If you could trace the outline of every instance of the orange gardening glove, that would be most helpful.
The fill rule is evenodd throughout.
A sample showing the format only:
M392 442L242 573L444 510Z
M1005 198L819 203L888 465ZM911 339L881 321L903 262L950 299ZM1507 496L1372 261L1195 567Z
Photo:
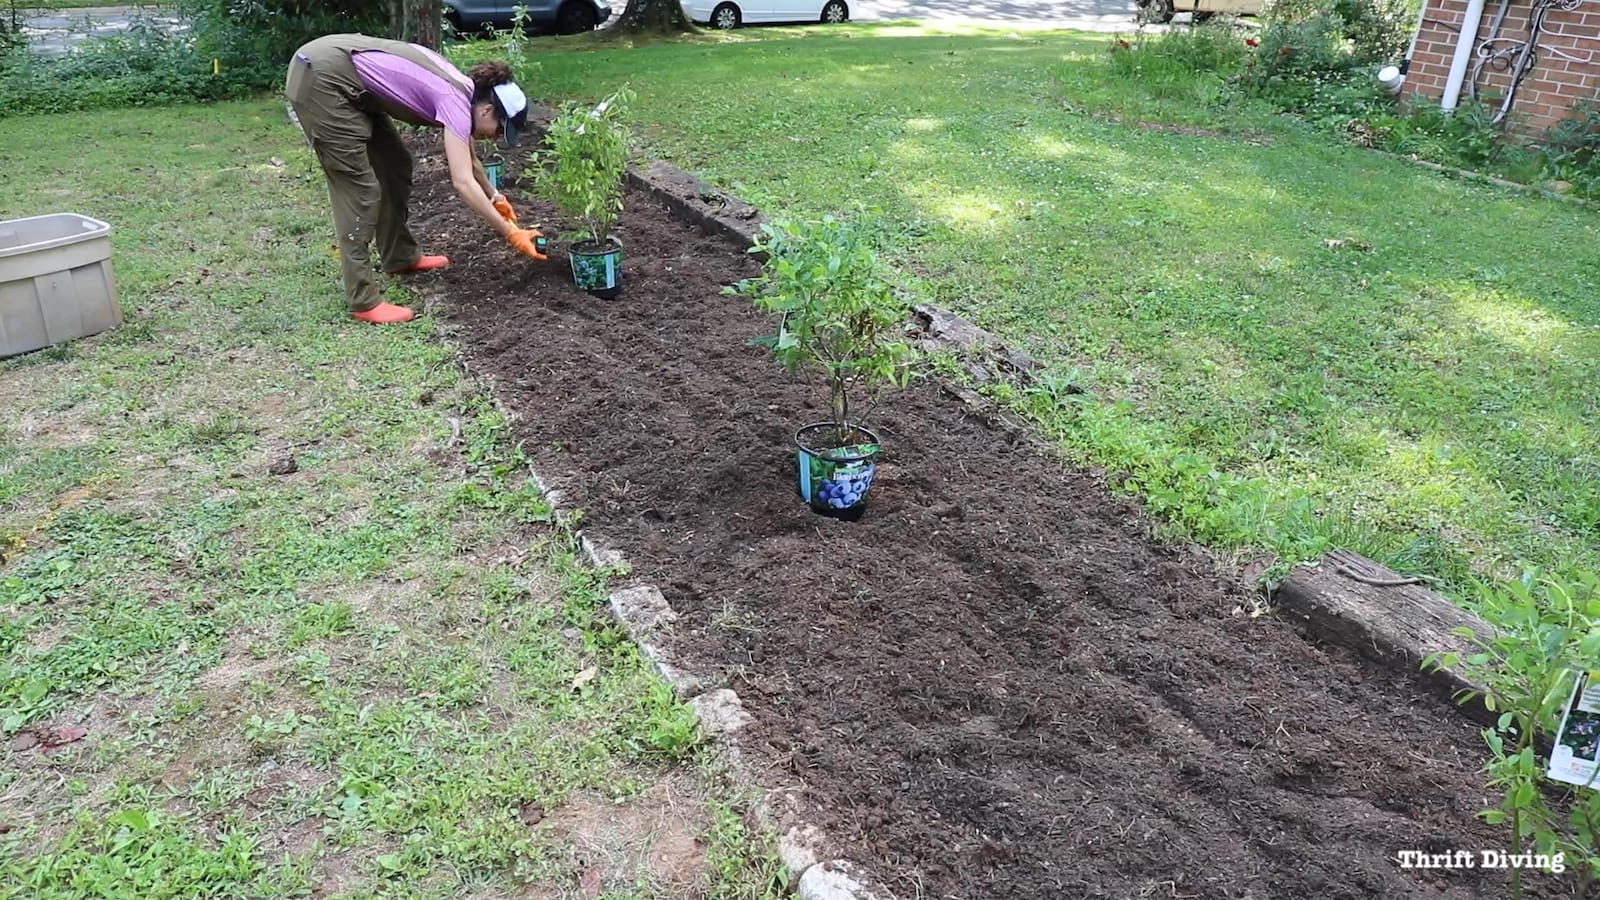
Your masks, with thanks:
M522 253L537 260L546 260L548 256L539 250L537 240L543 237L542 233L534 229L514 229L506 239L510 245Z
M502 217L506 221L513 224L517 222L517 217L507 198L502 195L497 194L492 200L492 204L496 210Z

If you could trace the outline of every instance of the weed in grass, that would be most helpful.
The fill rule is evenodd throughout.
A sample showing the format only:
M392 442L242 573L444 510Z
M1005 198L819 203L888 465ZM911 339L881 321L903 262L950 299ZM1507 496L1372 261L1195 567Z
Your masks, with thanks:
M323 603L310 604L297 613L292 626L285 640L285 649L296 650L315 640L331 638L347 633L354 628L354 612L348 603L341 601L331 601Z

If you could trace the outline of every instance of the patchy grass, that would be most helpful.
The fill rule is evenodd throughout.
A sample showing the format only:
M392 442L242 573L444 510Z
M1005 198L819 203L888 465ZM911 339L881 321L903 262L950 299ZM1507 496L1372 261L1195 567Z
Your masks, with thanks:
M0 896L38 898L117 896L514 896L775 897L773 850L764 840L729 837L728 809L744 809L703 754L694 720L602 613L605 578L576 564L567 524L555 521L508 438L505 419L456 366L435 320L385 330L356 324L344 314L320 173L277 102L142 112L138 117L64 116L0 122L1 218L66 208L111 221L126 324L114 332L0 364L0 716L4 727L0 784ZM565 815L569 806L627 812L626 817ZM272 464L292 456L298 471L273 476ZM591 852L603 825L610 856Z
M1039 389L1009 397L1082 462L1112 468L1179 532L1245 555L1269 549L1292 561L1340 544L1458 587L1480 575L1503 576L1524 565L1600 569L1600 299L1600 270L1589 253L1600 232L1591 210L1445 178L1326 139L1250 103L1214 108L1223 90L1211 74L1167 83L1158 97L1120 71L1103 36L886 25L761 30L632 48L563 52L563 45L536 43L539 85L549 98L593 98L630 83L648 148L780 214L811 214L875 206L894 259L930 300L957 310L1048 364Z

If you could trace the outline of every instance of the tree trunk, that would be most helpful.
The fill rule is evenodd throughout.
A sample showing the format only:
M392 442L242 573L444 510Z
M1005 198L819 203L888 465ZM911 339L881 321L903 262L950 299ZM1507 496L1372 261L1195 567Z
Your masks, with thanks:
M440 50L442 31L442 12L439 0L390 0L391 33L394 38L411 42L436 50Z
M685 16L678 0L628 0L627 8L615 26L617 31L627 33L649 33L668 34L694 31L695 27Z

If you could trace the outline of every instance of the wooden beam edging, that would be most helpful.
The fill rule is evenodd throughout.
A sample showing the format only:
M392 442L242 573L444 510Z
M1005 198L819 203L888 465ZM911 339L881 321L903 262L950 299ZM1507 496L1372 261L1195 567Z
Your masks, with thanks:
M1423 661L1433 653L1456 652L1466 656L1476 648L1453 631L1464 627L1486 636L1495 630L1489 623L1445 597L1369 559L1348 551L1336 550L1325 555L1318 564L1294 568L1272 592L1273 606L1315 638L1354 649L1365 657L1413 679L1436 694L1455 702L1453 696L1463 691L1481 691L1481 687L1466 679L1458 670L1423 669ZM1459 706L1468 716L1486 725L1496 718L1477 700Z

